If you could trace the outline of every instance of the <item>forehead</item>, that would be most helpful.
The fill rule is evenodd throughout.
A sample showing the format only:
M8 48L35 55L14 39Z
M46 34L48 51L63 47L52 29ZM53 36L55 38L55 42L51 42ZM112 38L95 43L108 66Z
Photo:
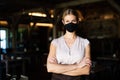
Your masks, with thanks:
M70 15L66 15L64 18L64 20L76 20L76 16L75 15L69 14Z

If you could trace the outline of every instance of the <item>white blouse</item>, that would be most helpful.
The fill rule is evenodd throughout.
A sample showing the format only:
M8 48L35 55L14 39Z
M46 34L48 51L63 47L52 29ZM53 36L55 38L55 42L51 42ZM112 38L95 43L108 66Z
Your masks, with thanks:
M59 64L72 64L79 63L81 61L85 54L84 53L85 48L89 43L89 41L88 40L78 36L77 37L75 41L70 48L68 47L63 36L62 36L59 38L53 39L51 43L52 44L56 46L56 58Z

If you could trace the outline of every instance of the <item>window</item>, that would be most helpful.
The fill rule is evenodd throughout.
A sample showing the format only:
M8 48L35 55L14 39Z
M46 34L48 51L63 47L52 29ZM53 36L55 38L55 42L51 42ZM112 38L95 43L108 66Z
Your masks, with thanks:
M5 49L6 49L8 45L6 44L8 43L7 36L7 30L5 29L0 29L0 48L3 49L3 52L6 53Z
M0 30L0 48L6 49L6 31L4 30Z

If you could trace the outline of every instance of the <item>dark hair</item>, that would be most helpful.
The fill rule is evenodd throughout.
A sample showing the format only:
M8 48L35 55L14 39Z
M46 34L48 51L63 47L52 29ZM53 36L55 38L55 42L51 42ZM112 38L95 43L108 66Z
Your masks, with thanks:
M75 16L76 16L77 21L79 21L79 16L80 18L78 11L73 9L69 9L71 8L63 10L62 18L63 20L65 16L71 14Z

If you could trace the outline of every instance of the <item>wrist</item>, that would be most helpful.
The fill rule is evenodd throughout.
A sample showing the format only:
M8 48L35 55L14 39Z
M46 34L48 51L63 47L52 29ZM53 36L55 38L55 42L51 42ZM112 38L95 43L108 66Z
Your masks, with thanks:
M81 63L77 65L77 68L82 68L87 65L85 64L86 63L82 64Z
M74 70L78 68L78 65L76 64L74 64L73 67Z

